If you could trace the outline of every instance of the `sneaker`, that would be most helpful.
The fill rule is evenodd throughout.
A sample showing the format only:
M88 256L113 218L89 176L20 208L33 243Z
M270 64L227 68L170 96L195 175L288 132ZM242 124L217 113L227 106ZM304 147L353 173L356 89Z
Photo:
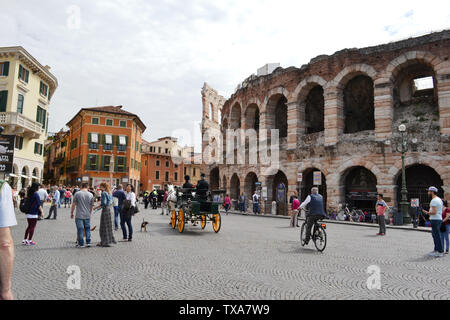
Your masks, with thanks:
M380 233L375 234L378 236L382 236L384 234Z
M27 240L27 245L30 246L35 246L36 244L37 243L31 240Z
M79 248L85 248L85 245L81 245L77 244L76 247Z
M89 247L87 248L91 247L91 245L89 242L87 245L86 243L86 247Z
M23 240L22 241L22 245L27 245L27 240L25 239Z
M441 253L437 252L435 256L435 257L439 258L444 256L444 253Z
M434 252L430 252L428 255L428 256L433 257L435 257L437 252L438 251L432 251Z
M445 254L449 254L449 251L446 251Z

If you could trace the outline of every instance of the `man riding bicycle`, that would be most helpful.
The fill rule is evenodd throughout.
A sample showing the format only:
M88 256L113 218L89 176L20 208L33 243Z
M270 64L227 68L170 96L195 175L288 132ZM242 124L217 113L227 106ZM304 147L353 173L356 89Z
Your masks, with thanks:
M300 209L304 211L307 206L309 209L309 213L306 217L307 224L306 229L305 245L308 245L311 237L311 230L314 224L318 221L325 218L326 214L324 208L324 203L322 195L319 194L319 188L315 187L311 189L311 193L300 206Z

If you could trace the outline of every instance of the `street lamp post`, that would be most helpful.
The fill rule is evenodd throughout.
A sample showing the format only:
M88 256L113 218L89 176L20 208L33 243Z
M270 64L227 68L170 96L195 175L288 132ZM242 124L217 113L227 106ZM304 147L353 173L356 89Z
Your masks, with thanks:
M406 126L403 124L399 126L399 131L401 134L401 147L396 146L397 152L401 153L402 163L402 184L401 193L400 210L402 214L403 218L403 223L408 225L411 221L411 218L409 214L409 205L407 197L408 194L406 184L406 176L405 159L405 155L408 150L408 146L406 134Z

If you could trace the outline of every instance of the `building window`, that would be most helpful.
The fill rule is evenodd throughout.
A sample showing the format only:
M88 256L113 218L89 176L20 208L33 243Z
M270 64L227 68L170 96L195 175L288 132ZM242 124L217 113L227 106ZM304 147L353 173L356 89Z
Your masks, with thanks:
M167 160L165 164L168 169L170 166L169 160L168 162Z
M45 128L46 126L46 110L42 108L39 106L37 106L36 118L36 122L40 123L42 124L42 128Z
M156 166L158 166L159 168L160 164L160 160L156 160Z
M165 172L165 182L168 182L169 180L169 175L170 173L169 172Z
M139 143L137 140L135 143L135 150L138 151L139 151Z
M24 97L22 94L18 94L18 98L17 111L18 113L23 114Z
M23 137L16 136L15 143L15 148L19 150L22 150L23 146Z
M126 166L126 157L117 157L116 160L116 171L121 172L125 172Z
M128 137L124 136L118 136L117 140L118 142L117 150L122 152L126 151L126 147L128 144Z
M110 168L111 156L103 156L102 159L102 167L103 171L110 171Z
M113 120L111 119L107 119L106 122L106 126L113 126Z
M97 125L99 124L99 118L92 118L92 124Z
M21 65L19 67L19 74L18 78L26 83L28 83L29 79L29 71L26 69Z
M119 123L119 126L125 128L127 127L127 121L123 120L122 119Z
M78 145L78 143L77 138L71 141L71 150L76 149Z
M176 171L174 174L174 180L177 181L178 181L178 174Z
M196 174L196 168L193 168L193 175L195 178Z
M35 154L42 155L43 151L43 145L39 143L35 142L34 153Z
M98 134L94 133L89 133L88 136L89 149L92 149L97 150L98 148Z
M111 151L112 149L113 144L113 140L112 135L108 135L103 135L103 149L107 151Z
M98 162L98 155L88 155L87 164L87 169L90 170L97 170Z
M160 179L160 173L161 172L157 171L155 173L155 179L158 180Z
M4 90L6 91L0 91L0 112L6 112L7 101L8 97L8 91Z
M48 93L48 86L41 81L40 84L40 94L41 94L46 97L47 97Z
M9 72L9 62L7 61L3 62L1 62L0 65L0 76L8 76Z
M166 155L167 154L169 153L169 149L167 147L165 150Z

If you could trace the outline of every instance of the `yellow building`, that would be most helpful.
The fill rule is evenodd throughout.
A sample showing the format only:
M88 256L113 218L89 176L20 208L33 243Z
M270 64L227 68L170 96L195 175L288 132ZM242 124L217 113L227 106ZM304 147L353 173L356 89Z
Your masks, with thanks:
M17 189L30 185L34 181L41 183L44 163L43 153L45 140L47 139L49 108L50 101L58 85L57 79L50 71L50 67L42 65L21 46L15 47L0 47L0 126L5 127L5 134L16 135L15 144L13 171L9 176L10 183Z

